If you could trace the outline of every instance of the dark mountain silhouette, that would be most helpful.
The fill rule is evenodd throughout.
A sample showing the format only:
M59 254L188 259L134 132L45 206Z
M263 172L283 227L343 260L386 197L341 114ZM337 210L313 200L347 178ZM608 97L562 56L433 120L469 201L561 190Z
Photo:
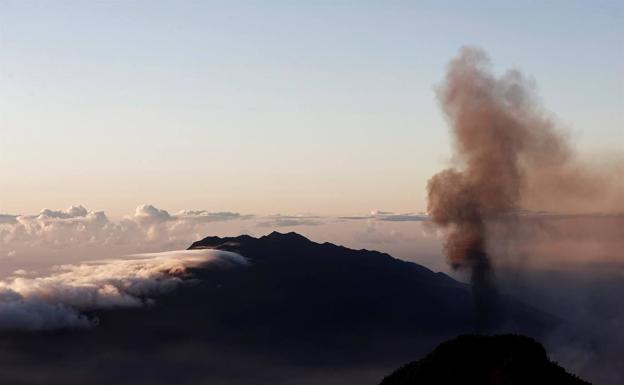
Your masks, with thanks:
M233 238L208 237L193 243L189 249L211 248L235 252L245 256L251 261L252 267L241 274L237 271L230 278L253 296L253 302L271 307L285 307L283 316L288 318L302 316L305 324L317 325L312 320L337 326L344 323L350 330L361 325L378 323L387 325L392 323L392 329L449 331L462 330L472 330L475 326L474 304L470 287L453 279L442 273L435 273L421 265L396 259L387 254L368 250L354 250L328 243L318 244L296 233L273 233L257 239L246 235ZM528 332L536 332L554 326L555 319L507 297L502 305L501 327ZM210 281L212 278L196 272L198 276Z
M317 244L296 233L274 233L260 238L245 236L230 238L209 237L194 243L191 248L213 248L237 252L249 259L250 267L229 270L191 269L185 277L185 283L174 291L157 297L155 305L144 308L102 310L91 313L99 319L99 326L94 329L28 333L4 333L0 335L0 384L123 384L128 383L175 384L340 384L349 383L374 384L399 364L423 355L445 339L475 330L471 288L441 273L435 273L417 264L403 261L375 251L353 250L327 243ZM500 304L508 318L501 328L538 337L554 325L553 318L507 297Z
M529 337L508 334L495 336L465 335L443 343L423 359L409 364L399 369L383 380L380 385L443 385L450 384L508 385L544 384L555 385L588 385L590 384L567 372L561 367L549 360L545 350L539 343Z

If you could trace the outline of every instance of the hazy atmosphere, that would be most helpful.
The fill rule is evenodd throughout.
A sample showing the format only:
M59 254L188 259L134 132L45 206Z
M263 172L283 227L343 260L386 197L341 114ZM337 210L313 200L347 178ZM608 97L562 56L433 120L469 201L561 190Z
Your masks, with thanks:
M624 285L624 4L617 1L483 2L461 1L268 1L61 1L57 2L0 0L0 336L0 383L61 384L171 383L289 384L361 384L412 385L392 371L424 356L440 343L463 334L525 335L542 343L552 364L559 364L580 383L537 376L525 383L620 384L624 373L618 362L624 351L622 298ZM144 377L136 368L155 363L162 368ZM92 377L108 367L110 375Z

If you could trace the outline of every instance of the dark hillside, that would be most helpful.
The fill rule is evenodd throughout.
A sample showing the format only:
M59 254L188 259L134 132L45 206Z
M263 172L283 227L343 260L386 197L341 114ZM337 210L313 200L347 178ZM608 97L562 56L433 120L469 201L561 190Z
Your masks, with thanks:
M536 341L528 337L515 335L482 336L478 335L465 335L443 343L423 359L409 364L396 371L382 381L380 385L443 385L450 384L511 385L542 384L559 385L588 385L590 384L568 373L562 368L548 359L545 349Z
M93 329L22 333L2 333L0 341L0 384L169 384L226 383L234 385L271 384L373 384L392 369L414 357L421 357L442 341L459 334L473 332L474 322L472 294L468 286L416 264L399 260L375 251L349 249L331 244L317 244L300 235L273 233L264 237L207 238L193 244L191 248L215 248L239 253L250 261L249 267L221 270L194 268L182 277L184 281L176 290L156 297L153 305L142 308L101 310L91 313L99 318L99 325ZM553 325L550 317L512 300L506 300L504 304L512 320L504 326L511 330L538 336Z

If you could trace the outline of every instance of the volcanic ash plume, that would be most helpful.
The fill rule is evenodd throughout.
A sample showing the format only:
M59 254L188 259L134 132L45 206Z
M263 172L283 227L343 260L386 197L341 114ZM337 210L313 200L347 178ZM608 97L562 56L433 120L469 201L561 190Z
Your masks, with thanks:
M527 191L527 187L537 176L536 170L562 170L571 158L570 151L563 135L558 132L532 96L532 85L517 71L510 71L498 79L491 74L487 55L479 49L465 48L449 65L445 81L438 91L438 97L451 127L455 143L457 167L444 170L433 176L428 183L428 210L434 222L440 226L449 228L444 250L452 267L470 269L475 294L479 327L487 327L484 323L493 321L495 309L495 292L490 273L490 261L486 251L486 220L509 215L518 210Z

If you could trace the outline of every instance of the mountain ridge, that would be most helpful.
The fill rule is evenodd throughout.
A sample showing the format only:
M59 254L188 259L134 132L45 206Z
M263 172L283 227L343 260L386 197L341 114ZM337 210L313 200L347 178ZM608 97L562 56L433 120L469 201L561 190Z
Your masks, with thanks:
M431 273L447 281L449 284L461 286L466 288L470 285L457 281L443 272L435 272L422 265L412 262L399 259L394 257L387 253L366 249L361 249L355 250L341 245L337 245L329 242L319 243L315 242L296 232L281 233L274 231L269 234L256 238L246 234L234 237L227 237L209 236L193 243L186 250L203 249L215 249L236 252L244 255L250 246L255 247L267 246L267 243L279 243L280 249L287 250L297 247L309 247L318 246L327 248L325 251L357 252L364 253L370 258L374 258L385 259L394 263L401 263L405 267L416 270L423 273Z
M98 327L86 330L67 330L44 333L4 333L0 343L0 356L11 354L12 359L0 362L0 384L39 384L44 380L50 385L131 383L169 384L224 383L236 385L311 383L333 384L356 383L373 385L400 364L424 355L441 342L459 334L474 332L474 304L470 287L419 265L371 250L355 250L327 243L316 243L298 234L273 233L263 237L207 237L191 245L190 249L211 248L239 253L251 262L246 267L218 270L201 267L189 267L175 290L157 295L151 305L141 308L94 309L89 315L99 319ZM539 337L553 325L546 315L513 301L503 301L513 322L505 326L506 330ZM38 377L31 381L24 380L24 373L37 373Z

